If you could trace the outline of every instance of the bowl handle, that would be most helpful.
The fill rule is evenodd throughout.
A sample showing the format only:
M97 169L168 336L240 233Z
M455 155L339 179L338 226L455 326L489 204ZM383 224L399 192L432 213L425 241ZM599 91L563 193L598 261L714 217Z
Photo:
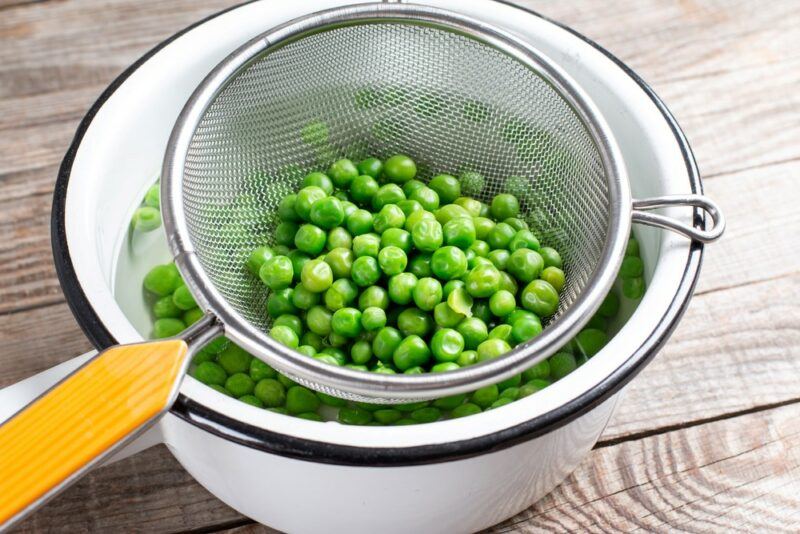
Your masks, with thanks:
M5 422L0 427L0 531L6 528L75 480L96 463L137 436L164 413L172 403L187 366L190 353L186 342L180 338L153 342L113 347L95 356Z
M703 195L690 194L688 195L674 195L634 200L632 206L632 221L671 230L695 240L705 243L709 243L719 239L725 230L726 222L721 210L712 200ZM650 210L669 206L683 206L696 207L701 209L710 215L712 221L712 225L703 229L694 228L669 217L647 212Z

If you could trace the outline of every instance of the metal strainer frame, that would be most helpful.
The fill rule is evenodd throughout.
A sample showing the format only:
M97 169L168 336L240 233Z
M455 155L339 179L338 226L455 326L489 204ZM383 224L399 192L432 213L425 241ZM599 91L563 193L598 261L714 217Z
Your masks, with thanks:
M531 46L510 34L465 16L432 7L385 2L331 9L295 20L262 34L235 51L212 71L194 93L179 116L167 146L162 175L162 204L169 245L179 269L199 304L213 320L207 322L213 328L223 327L226 336L288 376L309 387L344 398L382 402L406 402L445 396L471 391L510 377L551 355L582 328L595 312L612 285L624 254L632 219L676 229L695 238L703 238L702 233L662 216L635 213L625 168L619 150L607 124L587 95L560 68ZM232 77L271 47L278 47L320 29L369 22L399 22L429 25L474 38L508 55L542 75L570 105L592 135L604 169L608 191L609 226L602 252L592 277L575 301L537 337L503 356L455 371L408 376L361 372L328 364L302 356L275 341L236 311L215 286L197 256L186 220L183 199L183 182L186 156L196 129L210 105ZM710 200L692 197L678 202L674 199L642 201L641 208L678 203L700 203L710 212L716 223L715 230L722 231L721 216Z

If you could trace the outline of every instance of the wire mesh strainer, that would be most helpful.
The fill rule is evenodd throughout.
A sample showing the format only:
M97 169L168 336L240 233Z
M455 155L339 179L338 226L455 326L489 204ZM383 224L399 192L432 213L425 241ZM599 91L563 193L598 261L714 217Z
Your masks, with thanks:
M420 400L473 390L510 376L552 354L586 323L610 288L623 256L633 213L627 176L607 125L580 88L539 52L509 34L453 13L428 7L387 3L339 8L296 20L256 38L232 54L207 77L184 108L170 139L162 174L165 221L176 263L203 307L223 324L227 335L253 353L304 385L341 397L386 402ZM269 323L265 308L267 292L243 267L248 254L256 247L270 242L276 222L274 214L282 197L297 188L306 172L325 167L335 157L385 156L406 153L419 162L423 179L441 172L476 171L486 178L476 196L486 201L504 190L520 196L525 218L543 242L562 251L567 281L559 309L540 336L497 359L453 372L410 376L369 373L328 365L286 349L266 335ZM300 133L306 125L320 121L328 125L327 143L308 142ZM653 214L661 224L676 227L676 222ZM702 198L716 222L718 212ZM696 238L701 232L682 228Z

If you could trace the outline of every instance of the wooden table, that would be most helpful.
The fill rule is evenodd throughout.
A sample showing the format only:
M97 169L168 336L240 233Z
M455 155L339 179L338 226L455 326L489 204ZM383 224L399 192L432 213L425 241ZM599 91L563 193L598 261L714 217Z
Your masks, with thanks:
M708 249L699 287L686 316L667 347L629 387L623 405L588 459L551 495L500 526L495 531L583 530L798 531L800 523L800 221L800 1L656 0L576 1L530 0L520 3L567 24L603 45L642 75L673 110L694 148L708 193L724 207L730 223L724 239ZM0 347L0 388L91 348L71 316L55 276L49 244L49 209L57 167L83 114L109 81L150 47L186 25L237 2L229 0L0 0ZM107 532L261 530L194 483L163 447L158 447L93 473L20 525L18 531L82 530Z

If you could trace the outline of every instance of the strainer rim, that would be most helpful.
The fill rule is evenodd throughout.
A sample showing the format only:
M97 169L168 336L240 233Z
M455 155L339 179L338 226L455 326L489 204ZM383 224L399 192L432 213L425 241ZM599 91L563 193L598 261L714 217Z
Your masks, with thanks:
M193 93L181 112L169 139L162 169L162 207L169 246L181 274L202 308L223 322L226 335L252 353L285 373L349 393L371 398L380 397L407 400L438 397L469 391L509 377L549 356L582 328L595 312L613 283L622 258L630 229L631 200L626 171L615 139L598 109L576 82L538 49L508 33L466 16L443 9L409 4L365 4L335 8L304 16L264 32L241 46L215 67ZM533 64L546 82L553 86L572 108L592 135L604 167L609 201L609 225L600 260L584 290L554 324L545 329L541 335L498 358L448 373L407 376L366 373L331 365L309 358L299 358L296 352L274 341L263 331L255 327L231 306L216 288L196 255L183 211L183 183L185 158L196 129L213 100L239 72L271 47L279 47L309 34L351 24L401 22L428 24L447 31L455 31L497 49L526 64Z

